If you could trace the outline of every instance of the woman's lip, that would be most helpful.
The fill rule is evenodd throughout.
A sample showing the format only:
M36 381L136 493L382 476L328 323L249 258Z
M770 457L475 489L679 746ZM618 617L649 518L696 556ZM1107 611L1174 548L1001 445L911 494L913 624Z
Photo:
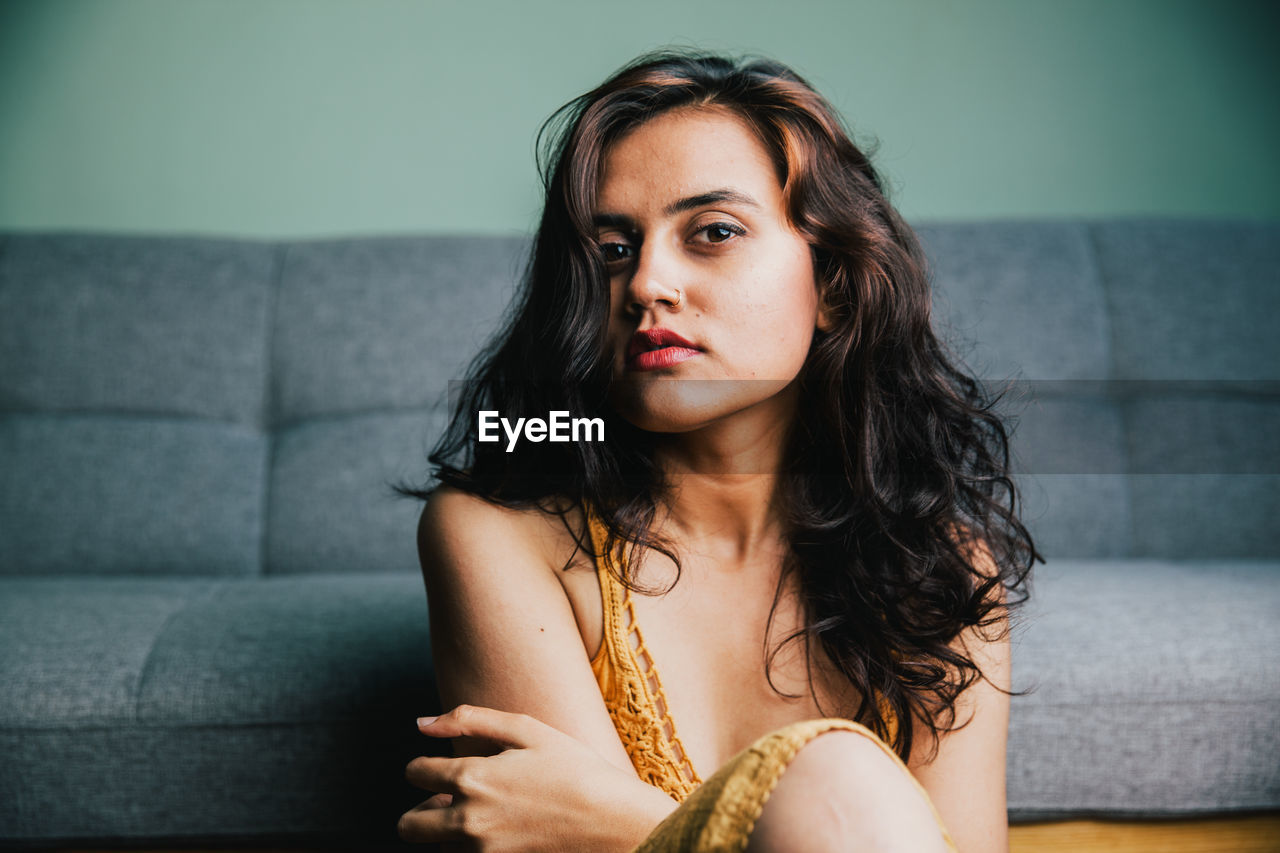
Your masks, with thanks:
M659 327L636 332L630 340L627 351L627 358L633 358L643 352L668 347L677 347L698 350L697 346L671 330Z
M679 346L668 346L659 349L649 350L639 353L627 360L627 369L637 371L650 371L669 367L700 354L700 350Z

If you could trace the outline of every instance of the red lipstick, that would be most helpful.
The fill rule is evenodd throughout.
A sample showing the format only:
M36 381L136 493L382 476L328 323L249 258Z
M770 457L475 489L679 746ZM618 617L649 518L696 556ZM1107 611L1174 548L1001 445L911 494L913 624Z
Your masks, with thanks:
M631 339L627 353L627 369L639 371L649 371L669 367L694 356L701 352L695 345L670 330L656 327L651 329L636 332Z

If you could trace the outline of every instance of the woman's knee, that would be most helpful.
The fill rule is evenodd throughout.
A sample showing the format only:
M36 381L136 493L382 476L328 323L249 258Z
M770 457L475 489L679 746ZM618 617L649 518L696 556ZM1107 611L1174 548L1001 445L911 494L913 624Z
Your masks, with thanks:
M903 766L866 734L838 729L814 738L795 755L770 796L752 833L747 850L777 853L815 853L831 851L942 851L946 849L932 809Z

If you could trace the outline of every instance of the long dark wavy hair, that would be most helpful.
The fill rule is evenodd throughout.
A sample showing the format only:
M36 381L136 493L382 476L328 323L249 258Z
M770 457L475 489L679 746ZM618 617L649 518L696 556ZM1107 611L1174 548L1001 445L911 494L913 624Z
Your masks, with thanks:
M637 125L672 108L705 106L731 110L752 128L775 163L789 222L809 242L832 328L816 331L800 380L799 416L790 430L777 489L789 546L780 581L797 580L804 626L764 652L766 672L787 642L817 643L862 696L857 708L830 709L890 738L884 703L898 721L925 720L933 737L954 727L956 698L984 674L954 640L970 626L1003 637L1013 608L1027 600L1030 568L1040 556L1018 517L1006 427L987 391L961 368L932 331L927 267L917 237L886 199L884 184L833 108L796 73L776 61L666 51L643 56L553 114L537 136L545 205L520 292L503 329L475 360L457 398L449 428L429 457L437 480L499 504L556 512L588 554L593 548L577 508L591 506L609 529L607 548L654 549L681 565L673 544L651 530L665 478L652 455L657 437L627 423L607 403L612 369L606 343L610 281L592 221L600 166L608 147ZM478 442L473 422L480 410L496 410L506 417L543 417L556 410L605 419L608 441L506 445ZM912 751L912 725L898 725L891 746L906 761ZM400 486L400 492L426 499L431 490Z

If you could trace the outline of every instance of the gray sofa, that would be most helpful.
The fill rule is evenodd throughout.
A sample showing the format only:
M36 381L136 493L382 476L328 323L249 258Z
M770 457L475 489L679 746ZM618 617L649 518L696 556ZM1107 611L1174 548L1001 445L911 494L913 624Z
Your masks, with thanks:
M395 817L419 796L401 780L403 763L430 744L414 731L414 716L434 709L427 614L413 543L416 503L394 497L388 483L424 477L426 450L443 426L446 388L499 319L522 265L523 239L488 237L371 237L284 242L70 233L0 234L0 841L4 844L343 841L367 848L394 843ZM1280 382L1280 224L1249 222L1136 220L935 224L920 228L935 268L938 322L984 378L1010 380L1025 517L1046 557L1014 642L1015 688L1035 690L1013 700L1007 776L1011 820L1186 815L1280 809Z

